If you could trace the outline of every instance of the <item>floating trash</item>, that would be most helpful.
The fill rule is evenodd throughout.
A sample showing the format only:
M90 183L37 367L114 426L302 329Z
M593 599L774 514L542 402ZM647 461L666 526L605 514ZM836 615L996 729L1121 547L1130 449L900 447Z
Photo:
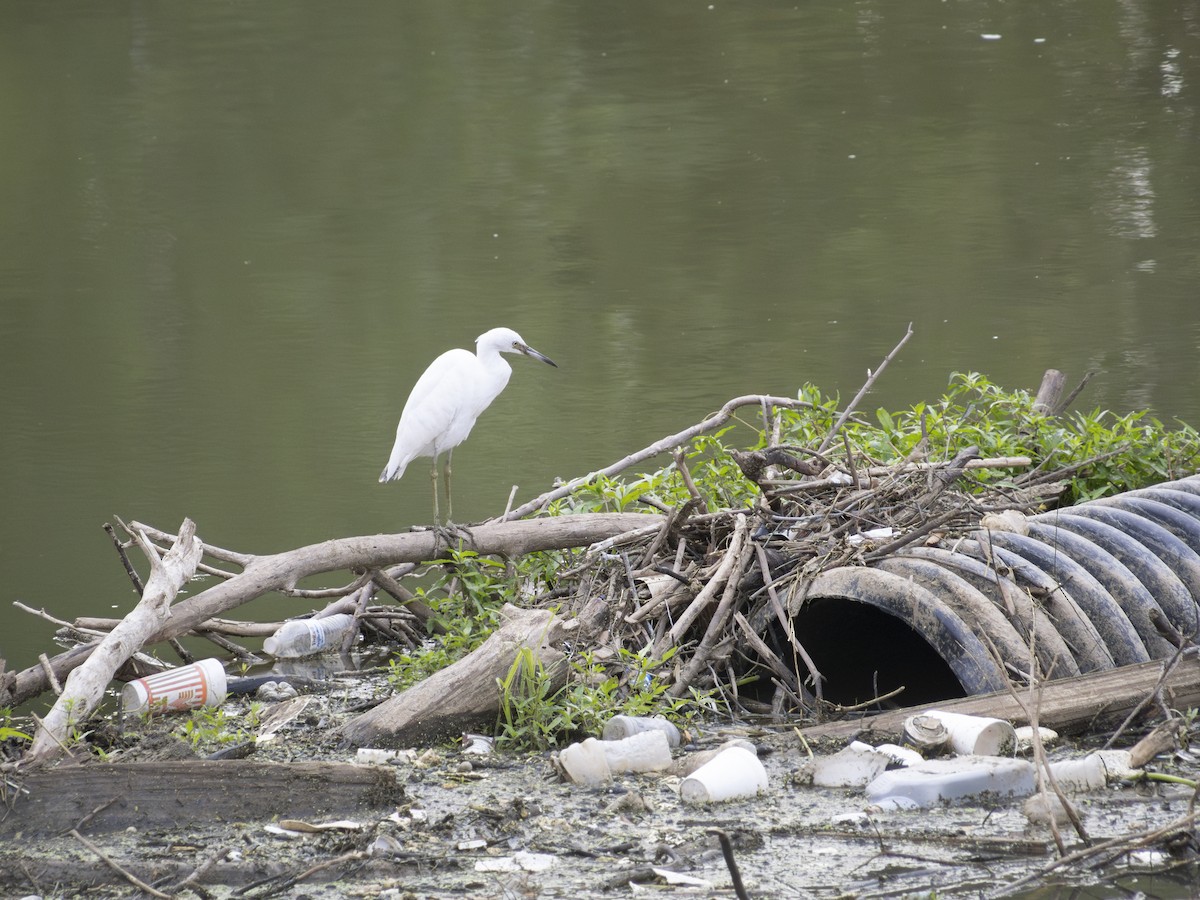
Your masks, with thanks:
M741 747L731 747L724 750L714 758L683 780L680 787L680 797L684 802L696 804L751 798L767 790L768 782L765 770L757 755Z
M994 756L963 756L950 759L930 760L915 766L886 771L866 787L867 797L875 804L891 798L903 798L921 807L930 807L949 802L979 799L983 797L1001 798L1025 796L1033 793L1036 787L1034 767L1028 761Z
M224 702L226 695L226 675L220 659L208 658L186 666L171 669L132 681L125 685L121 692L122 709L129 714L148 713L152 715L189 710L206 706L217 706Z

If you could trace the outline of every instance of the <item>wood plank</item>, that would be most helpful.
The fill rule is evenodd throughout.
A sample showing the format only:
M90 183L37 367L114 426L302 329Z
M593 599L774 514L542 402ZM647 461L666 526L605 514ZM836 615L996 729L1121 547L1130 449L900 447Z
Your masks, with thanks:
M1163 671L1163 660L1144 663L1048 682L1043 687L1038 715L1040 725L1065 733L1079 732L1119 722L1153 690ZM807 740L848 739L867 731L899 736L905 719L928 709L935 708L971 715L990 716L1007 720L1018 726L1030 723L1024 709L1009 692L998 692L889 711L857 719L810 726L800 730ZM1182 659L1166 681L1162 695L1168 706L1178 710L1200 707L1200 659L1193 657ZM1028 691L1020 692L1023 702L1029 703Z
M64 832L74 827L96 808L108 804L80 829L85 834L105 833L133 825L139 828L163 828L219 822L266 820L278 815L292 818L343 817L365 809L389 808L402 800L403 792L391 767L331 762L276 763L253 760L187 760L58 766L10 776L0 826L0 837Z

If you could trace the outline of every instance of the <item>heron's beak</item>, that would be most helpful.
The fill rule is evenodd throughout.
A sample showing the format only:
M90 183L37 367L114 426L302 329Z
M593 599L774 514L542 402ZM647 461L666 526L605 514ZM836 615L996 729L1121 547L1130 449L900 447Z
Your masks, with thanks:
M548 357L529 346L524 344L517 344L516 348L523 354L537 359L552 366L557 368L557 364Z

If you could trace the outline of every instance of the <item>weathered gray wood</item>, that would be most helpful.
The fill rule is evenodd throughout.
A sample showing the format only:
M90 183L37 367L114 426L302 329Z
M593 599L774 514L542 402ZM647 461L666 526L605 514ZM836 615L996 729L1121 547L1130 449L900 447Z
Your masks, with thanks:
M203 544L195 535L195 524L186 518L171 549L160 559L150 542L143 535L137 534L138 542L150 560L152 571L139 602L100 643L83 664L71 672L63 691L37 731L27 758L32 761L55 758L64 752L69 730L76 723L86 720L103 699L104 691L116 672L143 644L148 636L163 627L171 612L171 605L180 589L192 578L202 557Z
M563 637L563 625L549 610L523 610L507 604L502 611L507 620L485 643L467 656L342 726L339 734L353 746L373 746L396 747L423 745L459 736L461 732L494 727L499 712L501 695L497 682L507 676L520 649L528 647L551 675L555 688L564 684L567 675L564 654L553 645Z
M1044 374L1033 404L1033 411L1045 415L1058 415L1062 410L1062 395L1065 387L1066 375L1060 371L1055 369L1048 369Z
M1039 724L1065 733L1082 731L1101 724L1118 722L1153 690L1164 670L1162 660L1145 663L1048 682L1042 687L1038 717ZM941 702L929 703L852 720L812 726L800 729L807 740L850 738L865 731L898 736L906 718L933 707L966 714L998 717L1019 725L1029 724L1024 708L1007 691ZM1200 707L1200 659L1183 659L1166 680L1163 695L1168 706L1175 709ZM1022 701L1029 703L1028 691L1019 691Z
M244 571L172 606L170 619L145 641L148 645L186 634L211 618L265 594L295 585L305 578L334 571L377 569L398 563L431 561L446 551L446 534L414 532L335 539L276 554L248 557ZM643 514L595 513L520 521L456 527L450 540L484 555L497 554L517 556L536 551L586 546L640 528L662 525L663 516ZM17 673L9 702L16 704L28 701L50 687L41 666L35 666ZM94 651L94 643L61 653L51 660L53 671L61 679Z
M129 827L152 828L220 822L255 821L283 815L290 818L347 816L359 810L387 808L402 800L403 792L391 767L322 762L275 763L252 760L187 760L156 762L66 765L7 776L20 787L10 791L0 821L0 837L64 832L72 828L99 807L104 806L79 830L86 834L104 833Z

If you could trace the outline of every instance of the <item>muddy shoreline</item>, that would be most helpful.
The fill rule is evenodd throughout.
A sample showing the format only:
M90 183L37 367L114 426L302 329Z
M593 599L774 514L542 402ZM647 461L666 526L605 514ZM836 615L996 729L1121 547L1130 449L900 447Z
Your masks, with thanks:
M10 895L118 897L144 896L127 874L167 895L210 897L613 897L653 890L665 895L732 897L732 881L713 830L727 833L749 897L881 897L925 894L934 887L940 896L1005 896L1006 887L1042 870L1057 857L1048 827L1029 824L1019 800L914 811L881 811L870 808L862 790L814 788L802 776L808 753L794 728L692 727L686 750L714 746L732 735L753 740L769 776L770 790L756 799L705 806L685 806L677 795L679 779L656 775L622 776L600 790L563 783L547 754L466 755L455 743L416 749L385 765L396 791L386 804L333 817L274 815L262 818L213 815L203 820L179 808L172 825L130 826L98 834L82 823L77 834L29 835L16 831L0 845L0 883ZM309 696L299 711L248 757L263 763L354 763L356 752L330 739L334 729L387 687L385 679L353 678L324 694ZM1168 841L1110 852L1052 873L1048 879L1077 885L1116 882L1136 891L1153 882L1156 896L1189 896L1196 873L1194 828ZM1186 814L1194 792L1182 784L1145 783L1108 787L1075 799L1094 843L1159 828ZM196 749L169 733L181 724L177 716L124 723L124 745L108 752L113 763L196 758ZM1195 780L1200 762L1186 751L1156 760L1156 769ZM278 826L291 817L326 826L332 817L345 822L341 828L295 834ZM246 715L251 701L237 698L224 705L227 716ZM820 754L838 750L845 740L826 740L811 748ZM1053 758L1081 754L1079 745L1053 748ZM1066 828L1068 851L1083 846ZM273 704L264 704L259 719L268 720Z

